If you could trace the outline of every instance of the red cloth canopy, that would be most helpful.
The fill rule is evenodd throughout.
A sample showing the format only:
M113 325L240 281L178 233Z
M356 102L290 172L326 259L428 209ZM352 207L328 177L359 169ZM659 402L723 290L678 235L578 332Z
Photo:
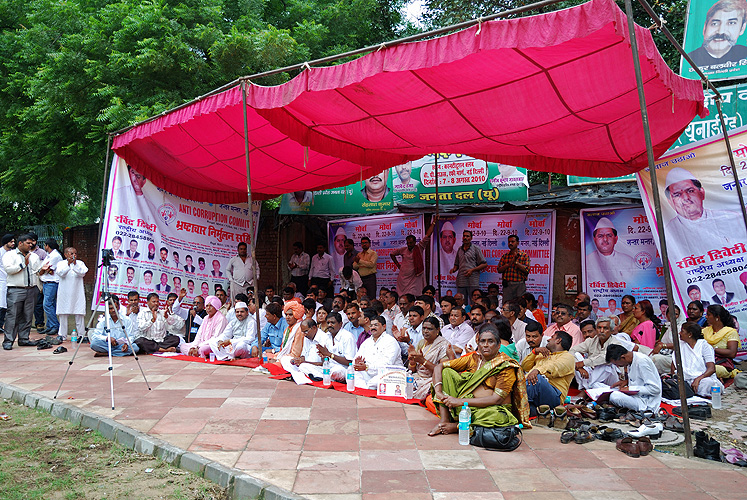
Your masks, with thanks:
M393 166L434 153L460 153L490 161L540 170L583 176L612 177L632 173L648 165L625 14L610 0L594 0L583 5L542 15L484 23L447 36L382 49L339 66L308 69L284 85L265 87L248 84L247 91L252 192L256 200L294 191L324 189L353 183ZM241 87L237 86L133 128L115 138L112 150L160 187L188 199L226 203L246 200L246 178ZM706 115L701 82L678 77L665 65L647 29L635 26L655 156L661 155L680 135L696 114Z

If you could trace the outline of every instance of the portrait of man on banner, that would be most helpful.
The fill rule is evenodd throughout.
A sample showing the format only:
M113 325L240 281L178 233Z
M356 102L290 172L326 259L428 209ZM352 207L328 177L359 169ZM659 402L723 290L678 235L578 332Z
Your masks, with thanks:
M622 282L631 281L633 276L639 269L633 257L622 251L617 247L618 239L618 230L608 217L601 217L596 222L591 233L595 249L587 257L586 265L587 281L592 282Z
M747 58L747 46L737 44L737 40L745 31L747 16L747 0L719 0L713 4L707 12L702 31L703 35L702 46L694 50L688 54L698 66L706 71L717 68L711 68L728 62L735 63Z

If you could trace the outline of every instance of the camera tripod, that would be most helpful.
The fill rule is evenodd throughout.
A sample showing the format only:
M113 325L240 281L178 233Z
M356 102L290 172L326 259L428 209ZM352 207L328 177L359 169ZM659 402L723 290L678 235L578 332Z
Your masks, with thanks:
M112 321L111 317L110 306L117 312L117 308L109 291L107 278L105 276L102 281L103 289L99 305L104 304L105 318L104 330L107 338L108 356L108 369L110 377L111 406L113 411L115 408L114 395L113 371L111 325ZM147 387L149 391L152 389L148 382L143 370L131 339L126 329L123 329L129 348L131 349ZM75 359L83 342L81 338L78 342L72 358L68 362L68 367L53 398L56 399ZM110 257L102 250L103 258L103 262L98 267L108 267L110 263ZM90 318L86 327L85 335L87 336L92 324L93 320L96 316L96 310Z

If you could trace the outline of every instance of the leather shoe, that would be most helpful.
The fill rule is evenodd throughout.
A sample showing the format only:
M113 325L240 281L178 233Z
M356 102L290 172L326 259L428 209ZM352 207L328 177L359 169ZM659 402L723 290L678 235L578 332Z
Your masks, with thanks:
M639 439L637 443L639 448L640 455L645 456L649 454L654 448L654 447L651 441L648 437L644 436Z
M62 343L59 338L56 334L50 334L45 337L44 341L52 345L59 345Z
M33 340L19 340L18 343L19 346L28 346L28 347L32 346L36 346L38 343L38 341Z
M13 346L12 343L3 343L3 349L6 350L12 350Z
M640 449L638 443L633 441L633 437L625 437L625 438L617 440L616 447L618 450L633 458L640 458Z
M663 430L663 426L661 422L657 422L650 424L642 424L636 431L631 431L627 434L634 437L639 438L646 436L651 438L656 439L660 438Z

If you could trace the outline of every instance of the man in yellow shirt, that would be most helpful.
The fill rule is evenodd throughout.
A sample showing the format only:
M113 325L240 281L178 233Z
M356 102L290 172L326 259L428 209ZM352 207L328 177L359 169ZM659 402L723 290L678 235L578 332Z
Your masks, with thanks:
M546 347L537 347L524 360L521 365L526 374L527 395L530 406L530 412L536 412L537 407L543 405L556 406L564 401L575 372L575 358L568 352L572 344L572 338L567 332L557 331L548 341Z
M353 264L353 268L358 271L367 295L371 299L377 298L377 288L376 277L378 256L376 252L371 249L371 242L370 238L364 236L361 240L362 251L355 256Z

